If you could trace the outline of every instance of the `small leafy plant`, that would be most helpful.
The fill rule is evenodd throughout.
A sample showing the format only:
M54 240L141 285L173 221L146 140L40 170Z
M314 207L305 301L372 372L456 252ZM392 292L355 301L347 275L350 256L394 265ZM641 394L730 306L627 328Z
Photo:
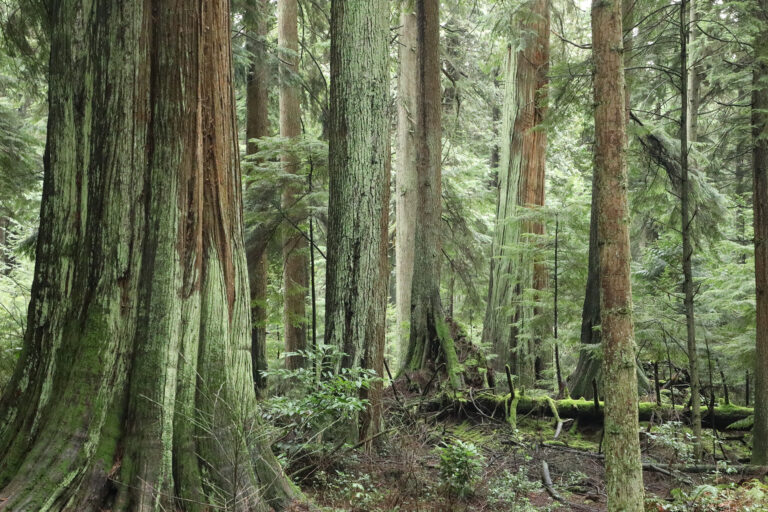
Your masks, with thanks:
M483 463L483 458L476 446L472 443L459 440L440 449L440 481L443 488L450 497L464 498L472 495L479 478Z

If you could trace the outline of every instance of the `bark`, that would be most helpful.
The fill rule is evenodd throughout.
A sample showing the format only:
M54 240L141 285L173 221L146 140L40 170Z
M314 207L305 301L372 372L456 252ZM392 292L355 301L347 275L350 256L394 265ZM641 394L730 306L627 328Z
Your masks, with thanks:
M595 379L602 389L601 357L588 347L600 344L600 295L599 272L598 235L595 180L593 175L589 241L588 270L585 298L583 305L580 341L583 347L580 351L576 368L568 379L568 386L571 397L593 398L594 393L592 383ZM622 0L622 27L634 27L634 14L635 0ZM624 65L625 69L631 66L631 52L633 45L633 33L629 31L624 34ZM650 383L639 364L637 369L638 389L641 395L650 390ZM625 106L627 118L631 117L630 103L631 91L630 73L625 74Z
M297 230L289 228L283 237L284 323L285 349L287 353L306 349L306 297L309 284L308 269L308 245L306 239ZM280 85L279 110L280 136L287 138L295 138L301 135L300 89L297 79L299 61L298 56L298 24L297 17L298 7L297 0L278 0L278 39L280 63ZM299 205L302 187L292 180L285 187L282 197L282 210L293 217L294 223L301 222L306 216L305 209ZM297 174L299 170L299 163L295 155L285 154L282 158L285 173ZM306 362L299 356L286 357L286 368L292 369L302 367Z
M387 250L389 187L388 153L389 149L388 80L388 5L377 0L346 3L342 0L334 0L331 9L331 69L329 143L329 213L326 292L326 320L325 343L339 347L344 352L340 365L345 368L370 368L382 379L387 293L388 265ZM363 392L371 401L368 411L360 420L359 437L365 439L379 432L381 382Z
M752 464L768 465L768 88L766 84L768 77L768 42L764 30L754 39L756 60L753 78L754 86L752 101L754 195L755 268L756 282L756 328L755 389ZM768 22L768 1L760 0L757 12L764 28Z
M416 0L415 5L417 16L417 42L419 67L417 108L414 116L416 124L417 184L417 221L414 234L414 264L411 297L411 314L409 344L404 368L414 370L430 366L437 367L439 357L445 365L450 385L454 388L461 387L460 370L455 348L444 318L439 289L440 277L441 165L441 103L439 35L439 0Z
M0 275L9 275L12 269L14 263L10 246L10 230L11 222L9 218L4 216L0 216Z
M247 154L252 155L258 152L258 144L256 140L269 135L268 99L269 69L266 59L265 39L268 33L267 17L270 11L269 0L256 0L246 13L246 19L248 39L247 47L253 58L249 71L246 95L247 118L246 123ZM251 350L254 388L259 396L266 388L266 379L261 372L267 371L266 342L266 327L268 315L267 304L268 264L266 248L268 235L262 230L258 230L264 233L263 238L247 252L251 299L251 317L252 321L251 340Z
M14 374L0 402L0 510L201 510L211 505L237 510L281 509L296 493L274 458L256 415L249 351L249 295L242 230L240 176L235 129L228 3L222 0L201 3L195 8L177 0L127 2L70 0L50 3L51 53L49 75L49 115L40 228L25 343Z
M612 511L643 511L643 485L637 411L638 406L631 282L630 274L629 213L627 193L626 128L627 121L624 84L622 29L622 9L620 3L597 0L592 4L593 57L595 65L594 89L595 109L595 165L597 200L601 305L601 322L603 353L603 386L606 391L604 439L605 447L605 475L608 509Z
M407 352L409 339L411 307L411 293L414 259L414 239L417 215L417 138L416 138L420 75L418 45L418 24L416 12L406 3L400 15L400 22L398 91L397 158L396 181L396 235L395 239L396 255L396 313L401 360Z
M493 248L489 296L483 331L483 342L491 344L497 357L494 361L494 368L500 372L508 362L524 387L533 387L536 376L537 337L529 325L536 312L523 295L534 289L544 289L547 281L545 267L535 262L530 249L521 252L519 246L525 245L528 234L543 235L543 225L538 222L518 220L521 207L535 208L544 204L544 183L546 148L546 131L542 128L547 109L547 97L549 53L549 0L530 0L514 23L517 31L528 35L514 44L523 48L516 52L509 51L507 66L499 176L500 183Z
M693 218L690 212L691 206L691 185L689 177L689 144L688 129L691 125L691 117L689 113L690 100L688 95L691 82L690 76L692 73L688 66L688 48L689 28L687 21L688 0L682 0L680 10L681 76L686 78L686 84L682 87L681 110L681 127L680 148L681 164L680 185L682 252L684 307L686 320L687 346L690 380L692 425L695 459L700 460L702 453L701 437L700 386L696 340L694 301L694 287L692 271L692 257L693 251L691 227Z

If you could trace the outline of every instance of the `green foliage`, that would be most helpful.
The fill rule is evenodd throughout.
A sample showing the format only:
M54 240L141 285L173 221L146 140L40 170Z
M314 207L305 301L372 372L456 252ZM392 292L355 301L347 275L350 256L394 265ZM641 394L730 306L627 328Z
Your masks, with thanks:
M293 370L281 368L269 370L265 372L268 379L274 386L285 391L285 394L270 397L262 403L262 416L285 431L284 443L288 448L298 446L317 436L338 433L338 429L347 425L368 405L368 401L360 397L360 391L369 388L377 377L373 371L359 368L343 369L337 373L333 370L343 355L337 348L330 346L323 346L315 350L309 350L287 355L301 355L307 362L307 367Z
M648 505L653 511L668 512L717 512L725 510L737 510L741 512L760 512L765 510L768 503L768 485L756 480L752 480L740 485L733 483L719 485L703 484L690 490L678 489L672 489L673 502L663 502L655 498L648 500Z
M483 466L483 458L479 450L473 443L458 440L440 449L440 478L441 486L450 497L465 498L472 495L475 491L475 487L480 477L480 472Z
M512 512L527 512L530 510L539 510L531 505L528 494L541 490L541 484L535 480L530 480L526 466L519 466L517 472L505 470L491 481L488 488L489 502L495 506L506 506L505 510Z

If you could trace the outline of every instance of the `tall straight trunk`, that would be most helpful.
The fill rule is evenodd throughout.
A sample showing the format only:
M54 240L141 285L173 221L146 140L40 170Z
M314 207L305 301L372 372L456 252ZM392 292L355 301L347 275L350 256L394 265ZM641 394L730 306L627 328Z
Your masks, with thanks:
M441 69L439 45L439 0L415 0L417 19L417 46L419 69L417 91L417 107L414 113L417 163L417 220L414 235L414 264L411 297L411 314L409 343L405 361L405 368L413 370L444 364L450 384L454 389L461 387L461 379L457 355L444 318L439 289L440 277L441 181L441 114L442 104L440 79Z
M518 32L527 34L515 47L523 46L518 52L508 52L499 174L499 192L492 258L493 262L488 302L483 331L483 341L492 345L496 354L495 367L499 372L510 363L521 384L531 388L535 381L536 344L535 335L529 326L534 316L534 309L522 295L529 290L543 288L546 284L546 271L543 266L536 264L530 250L519 251L528 234L543 234L542 223L516 219L522 207L535 207L544 205L544 183L546 148L546 135L543 124L547 109L547 97L549 53L549 0L529 0L514 23Z
M605 391L605 477L609 511L643 511L643 485L637 409L638 403L630 271L629 212L627 192L626 109L624 78L622 31L622 9L620 3L595 0L592 6L593 54L595 66L594 87L595 113L595 161L598 225L603 357L603 383Z
M377 0L366 0L345 4L345 0L333 0L331 7L331 64L329 154L329 210L325 342L341 348L344 354L340 366L347 368L370 368L383 378L388 269L387 249L389 189L389 170L388 166L389 134L388 4ZM371 401L359 427L359 436L364 439L378 432L381 418L381 382L364 392Z
M266 60L265 39L268 33L267 17L270 11L270 0L254 0L246 13L247 32L248 38L247 47L252 56L248 77L246 96L247 117L246 124L247 154L252 155L258 152L257 139L269 136L268 100L269 70ZM267 371L266 343L268 267L266 240L260 240L258 244L254 244L247 253L251 296L251 316L252 320L251 349L254 387L258 395L266 389L266 379L262 372Z
M689 366L691 401L691 419L693 435L694 455L698 461L702 455L701 432L700 391L695 325L694 302L694 286L692 272L692 257L693 251L691 229L692 218L690 212L690 197L691 189L689 175L689 146L688 129L691 125L689 110L689 83L688 51L689 27L687 20L688 0L682 0L680 10L681 76L685 82L681 88L682 95L680 120L681 128L680 144L681 152L681 173L680 188L681 210L682 256L683 275L684 309L686 319L687 347Z
M179 0L131 2L69 0L49 3L51 46L49 77L49 113L41 219L27 332L17 367L0 403L0 507L9 510L117 510L148 511L173 509L202 510L212 506L238 510L282 508L296 492L281 471L258 422L248 346L250 329L249 296L242 228L240 178L235 128L228 1L204 1L193 8Z
M756 282L756 323L755 391L752 464L768 465L768 85L768 40L763 29L755 38L755 66L753 78L754 88L752 100L754 196L755 268ZM768 0L760 0L757 11L759 20L764 27L768 26Z
M583 347L580 351L576 368L568 379L569 394L574 398L583 397L589 399L593 398L593 380L599 383L598 388L602 389L601 359L589 346L593 347L600 344L600 285L599 280L598 215L596 208L596 183L593 175L588 257L588 273L584 303L583 302L580 341ZM625 69L631 66L633 39L631 28L634 27L634 12L636 0L622 0L622 23L624 30L624 65ZM625 103L627 122L629 123L631 90L631 74L625 71ZM637 374L639 391L644 392L650 389L650 384L642 368L638 365Z
M308 245L306 239L297 229L288 226L283 238L284 335L286 352L294 352L306 349L306 297L309 284L308 269ZM301 135L300 91L298 79L298 7L297 0L278 0L278 40L280 64L279 114L280 136L287 138L295 138ZM295 225L306 217L304 209L297 206L301 199L302 187L291 181L285 187L282 197L282 211L293 217ZM282 160L285 173L298 174L299 163L294 155L283 155ZM305 364L303 358L296 356L286 357L286 368L299 368Z
M396 235L395 240L396 260L396 311L398 339L401 358L405 356L408 346L411 309L411 294L414 259L414 237L417 215L417 136L416 138L420 77L418 43L418 22L414 6L405 2L400 17L399 63L398 86L398 103L396 191Z

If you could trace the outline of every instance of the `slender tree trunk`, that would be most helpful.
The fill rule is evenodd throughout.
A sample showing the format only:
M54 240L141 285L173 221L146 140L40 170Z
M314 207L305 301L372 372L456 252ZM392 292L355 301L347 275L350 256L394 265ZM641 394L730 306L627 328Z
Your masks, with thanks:
M306 297L309 284L308 273L308 246L305 237L295 229L288 227L283 239L283 253L284 267L283 271L285 348L288 353L306 349ZM298 80L298 22L297 17L298 7L297 0L278 0L278 38L280 65L280 85L279 110L280 136L287 138L298 138L301 134L300 90ZM301 199L303 187L291 181L284 189L282 199L282 210L293 218L295 224L299 224L306 216L305 209L297 207ZM282 159L285 173L297 174L299 170L299 163L294 155L284 155ZM286 368L299 368L305 364L303 358L296 356L286 357Z
M9 275L13 265L13 259L11 254L10 241L10 227L11 223L9 218L5 216L0 216L0 274Z
M600 286L599 281L598 216L596 209L596 196L595 179L593 175L588 261L588 275L583 306L580 341L583 347L580 351L576 369L568 378L568 386L571 397L593 398L593 379L602 384L601 359L589 346L595 347L600 344ZM633 39L631 29L634 25L634 12L637 0L622 0L622 24L624 28L624 53L623 57L625 69L631 66ZM625 72L625 104L627 124L630 116L631 73ZM646 392L651 388L643 369L638 365L637 373L639 392Z
M16 370L0 402L0 508L8 510L87 510L144 511L220 507L235 510L282 508L296 492L282 472L258 423L248 347L250 327L248 282L242 229L240 179L232 90L229 8L225 0L212 0L191 6L181 1L124 2L71 0L50 3L51 53L49 76L49 116L40 229L26 340Z
M411 307L411 294L414 259L414 239L417 215L417 140L416 136L420 77L418 42L418 22L414 6L404 3L400 18L398 93L398 108L397 141L398 147L396 177L396 235L395 239L396 257L396 312L399 346L402 360L407 352L409 338Z
M622 53L622 11L620 3L595 0L592 6L593 53L595 65L594 87L596 148L595 153L599 249L603 352L603 384L605 392L605 417L604 440L608 510L630 512L643 510L643 484L637 411L638 403L630 270L629 211L627 193L626 128L627 124Z
M444 317L439 288L440 278L441 182L441 92L440 80L441 70L439 44L439 0L416 0L418 61L419 65L417 107L414 117L416 123L417 185L417 221L414 234L414 264L411 297L411 314L409 344L405 361L406 369L438 368L438 357L444 363L451 386L455 389L462 387L457 355Z
M372 368L383 379L383 364L388 274L387 239L389 191L388 144L389 134L388 5L378 0L367 0L345 4L343 0L333 0L331 10L331 56L329 194L329 211L325 342L341 348L345 355L340 363L343 368ZM381 412L380 383L364 394L375 396L360 424L359 435L364 439L378 432Z
M754 196L755 268L756 278L756 326L755 389L752 464L768 465L768 112L768 45L768 40L763 29L757 36L754 43L756 60L753 78L754 88L752 99L752 117L754 148L753 152ZM758 18L765 28L768 24L768 0L760 0L758 4ZM749 386L747 385L747 403L749 398Z
M682 0L680 11L681 66L681 75L687 81L681 88L682 93L681 104L681 173L680 188L681 208L682 260L684 280L683 286L687 336L687 348L689 364L691 403L691 421L694 440L694 454L698 461L702 456L701 433L700 388L696 342L694 303L694 286L692 272L692 258L693 250L691 236L691 229L692 217L690 211L689 146L688 129L691 123L688 109L690 104L688 95L690 82L688 64L688 46L689 28L687 21L688 0Z
M266 58L265 39L268 33L267 18L270 12L269 0L254 0L246 12L247 32L248 37L247 48L253 57L248 76L246 101L247 109L246 130L247 154L252 155L258 151L258 144L255 140L269 135L268 100L269 70ZM251 296L251 314L252 320L251 349L254 386L258 395L266 389L266 380L262 372L267 371L266 341L268 312L267 307L268 265L266 246L268 240L260 240L258 244L254 244L247 253Z
M534 317L534 309L523 296L528 290L541 289L546 286L546 269L535 263L530 250L520 255L519 245L525 243L526 234L543 234L543 225L538 222L516 220L520 207L536 207L544 204L544 182L546 147L546 132L542 127L547 109L547 97L549 53L549 0L530 0L514 23L518 32L530 34L520 42L522 49L508 54L499 176L500 186L492 257L493 261L491 282L482 340L492 345L497 356L494 366L500 372L509 362L523 387L534 386L537 349L536 335L528 325Z

